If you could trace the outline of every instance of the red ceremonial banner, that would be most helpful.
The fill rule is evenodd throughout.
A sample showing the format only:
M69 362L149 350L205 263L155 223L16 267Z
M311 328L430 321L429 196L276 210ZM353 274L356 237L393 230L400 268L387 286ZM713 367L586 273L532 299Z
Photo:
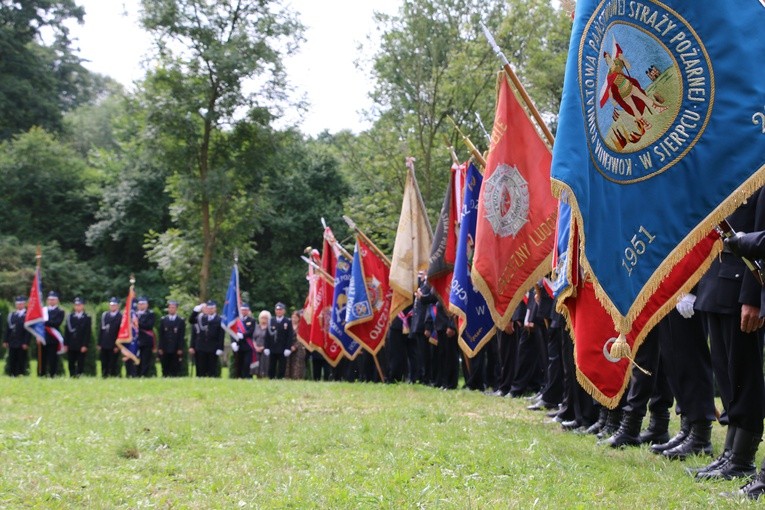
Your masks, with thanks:
M457 235L462 203L462 191L464 184L466 169L466 164L451 166L451 173L434 236L430 256L427 278L431 287L443 304L445 309L449 309L449 299L457 247Z
M310 326L310 339L316 350L320 352L332 367L337 366L343 354L341 346L333 339L329 333L330 317L333 303L334 285L334 280L337 258L330 244L324 239L321 257L321 267L322 273L317 274L315 280L315 288L312 320Z
M557 200L552 196L550 178L551 152L538 133L535 126L511 89L503 72L499 77L497 105L491 145L479 199L474 261L471 274L473 283L485 298L499 329L504 328L526 292L546 274L550 272L557 220Z
M576 290L576 295L566 298L559 308L569 319L574 342L578 381L596 400L610 408L616 407L628 385L631 373L631 361L626 358L617 359L610 356L610 348L618 336L610 315L596 296L592 281L586 277ZM656 292L655 299L650 300L632 324L632 329L625 336L633 357L648 333L675 304L682 288L690 280L696 281L708 268L711 262L709 256L720 236L713 231L685 256L668 277L663 280Z

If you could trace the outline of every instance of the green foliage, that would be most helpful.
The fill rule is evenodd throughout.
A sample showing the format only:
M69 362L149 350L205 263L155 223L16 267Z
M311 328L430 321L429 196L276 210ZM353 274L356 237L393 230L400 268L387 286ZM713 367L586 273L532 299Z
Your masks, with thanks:
M93 272L88 264L79 260L74 252L61 249L56 240L42 246L42 273L43 293L54 289L60 294L62 302L67 302L77 296L89 299L97 299L107 285L107 281L97 273ZM0 295L10 297L18 295L28 295L34 273L36 245L20 242L14 236L0 236Z
M308 288L305 279L306 267L299 257L308 245L320 248L322 243L322 216L340 241L346 236L347 228L342 220L343 202L349 192L348 186L339 171L337 162L323 142L305 142L299 134L292 132L282 133L267 165L270 170L266 181L262 187L251 191L267 200L268 207L273 213L261 218L262 227L253 240L258 253L248 262L243 263L240 282L242 289L249 291L251 309L272 309L276 301L282 301L290 307L301 308Z
M59 131L62 126L62 112L94 99L101 84L101 78L91 74L81 64L81 59L73 53L68 35L67 23L73 21L82 22L85 11L72 0L26 0L22 2L0 2L0 65L0 118L4 119L0 127L0 140L28 130L34 126L39 126L51 131ZM42 41L43 32L54 40L47 47Z
M58 241L64 249L75 249L81 254L85 251L82 241L84 233L92 219L91 212L95 203L95 197L88 193L86 182L91 175L84 161L70 148L51 135L37 127L26 133L16 136L13 140L0 143L0 180L4 186L4 192L0 198L0 220L5 234L14 235L22 239L42 243Z
M380 44L373 49L371 72L376 84L372 95L374 106L368 113L376 122L371 129L355 137L347 133L338 134L334 140L345 174L353 177L353 193L346 204L347 211L384 251L391 252L405 177L405 156L416 156L415 167L421 191L433 223L439 211L452 160L447 143L463 155L468 153L447 119L450 115L478 147L486 147L487 141L475 117L477 112L489 130L494 116L496 74L501 64L484 38L479 21L487 24L540 108L550 120L556 117L571 23L563 13L553 8L547 0L405 0L396 15L377 15Z
M190 261L199 277L197 291L202 300L210 294L216 253L224 239L241 246L252 233L251 224L238 221L242 213L253 209L251 199L245 193L246 182L254 169L236 156L249 145L236 135L241 123L257 122L261 116L256 107L261 103L277 112L279 103L285 96L285 78L281 58L292 51L299 40L302 27L289 12L268 1L248 2L181 0L142 0L142 24L155 37L157 52L156 67L144 83L149 114L147 127L154 135L153 150L169 163L172 176L167 185L173 198L174 220L185 240L200 247L199 259ZM251 93L244 86L244 81L258 79L262 85ZM149 258L160 257L151 249L162 240L161 234L148 244ZM242 112L251 118L243 121Z

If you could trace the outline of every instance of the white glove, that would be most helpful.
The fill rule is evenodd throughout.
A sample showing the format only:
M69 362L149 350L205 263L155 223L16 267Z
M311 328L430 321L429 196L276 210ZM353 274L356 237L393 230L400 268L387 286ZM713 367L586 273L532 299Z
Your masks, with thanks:
M218 350L215 351L216 356L221 356L223 354L223 350L218 349Z
M237 332L239 333L236 333L236 337L241 340L242 338L243 340L243 334L241 332Z
M198 304L200 305L196 305L193 309L194 312L200 313L204 305L202 304Z
M289 357L292 352L290 349L285 349L283 353L284 357Z
M683 294L678 300L676 307L677 311L686 319L691 318L694 314L694 305L696 298L695 294Z
M237 353L239 350L239 346L237 342L232 342L231 344L231 348L234 353Z
M263 354L266 356L270 356L270 349L266 348L265 350L264 348Z

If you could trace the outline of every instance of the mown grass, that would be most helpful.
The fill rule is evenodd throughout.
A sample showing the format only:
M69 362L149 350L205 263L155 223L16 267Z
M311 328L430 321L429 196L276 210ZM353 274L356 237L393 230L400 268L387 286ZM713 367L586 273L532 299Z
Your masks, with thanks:
M685 465L702 464L702 458L684 464L666 461L641 448L616 451L597 446L593 437L562 432L558 426L542 423L545 416L525 410L525 401L497 398L463 390L447 392L419 386L328 383L293 381L177 380L17 379L2 377L0 387L0 508L409 508L684 508L739 506L740 502L720 498L717 493L737 487L737 482L697 483L683 471ZM715 445L720 446L723 430L715 427Z

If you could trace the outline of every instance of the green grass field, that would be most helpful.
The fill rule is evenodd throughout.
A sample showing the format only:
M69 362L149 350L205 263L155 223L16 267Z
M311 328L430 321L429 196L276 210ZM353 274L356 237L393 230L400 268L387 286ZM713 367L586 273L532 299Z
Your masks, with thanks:
M684 472L684 463L665 461L643 447L617 451L597 446L593 437L562 432L557 425L543 423L545 415L525 410L526 400L499 398L462 390L448 392L419 386L328 383L293 381L176 380L16 379L1 377L0 388L0 508L454 508L684 508L740 506L740 502L722 499L716 494L739 486L736 482L698 483ZM715 447L720 446L724 429L715 425ZM705 463L703 459L692 459L685 466Z

